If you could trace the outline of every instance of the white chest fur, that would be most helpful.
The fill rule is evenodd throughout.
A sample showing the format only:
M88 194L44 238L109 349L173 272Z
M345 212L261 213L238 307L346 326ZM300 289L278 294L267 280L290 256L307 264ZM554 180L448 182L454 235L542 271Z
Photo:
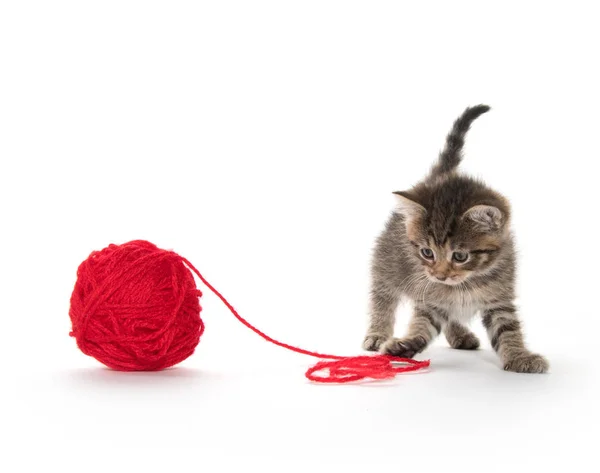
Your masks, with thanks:
M475 294L469 293L456 293L448 297L438 299L444 302L439 303L439 307L445 311L448 314L449 320L454 320L463 324L468 324L478 311L482 309L482 304Z
M447 308L450 320L454 320L463 324L470 322L470 321L481 308L481 306L474 302L457 302L448 306Z
M439 287L433 289L424 296L422 300L413 301L418 303L423 302L438 308L443 311L448 315L448 319L456 321L462 324L468 324L471 320L484 306L481 293L469 291L450 290L445 288L441 291Z

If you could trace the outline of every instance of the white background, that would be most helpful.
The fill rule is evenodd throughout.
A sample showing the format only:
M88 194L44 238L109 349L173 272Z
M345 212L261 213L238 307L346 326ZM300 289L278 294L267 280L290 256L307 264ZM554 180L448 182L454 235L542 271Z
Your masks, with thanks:
M373 468L406 472L536 471L551 468L596 472L593 438L598 436L598 371L596 366L598 317L597 178L599 118L598 17L592 2L341 2L306 1L298 2L60 2L3 1L0 5L0 156L2 365L0 470L8 472L187 471L364 471ZM392 382L339 386L310 385L303 372L317 360L271 346L239 324L207 290L201 301L207 329L195 354L174 369L158 373L112 373L79 351L69 333L68 305L77 266L95 249L140 238L185 255L253 323L274 337L305 348L341 354L359 354L365 328L370 250L392 207L392 191L407 188L429 170L452 123L467 105L488 103L493 109L475 122L468 137L463 169L485 179L512 200L520 256L519 301L529 346L550 358L552 372L543 376L504 373L485 338L478 353L453 352L442 339L419 357L433 362L428 373L400 376ZM398 334L407 323L408 307L399 310ZM483 335L478 319L472 328Z

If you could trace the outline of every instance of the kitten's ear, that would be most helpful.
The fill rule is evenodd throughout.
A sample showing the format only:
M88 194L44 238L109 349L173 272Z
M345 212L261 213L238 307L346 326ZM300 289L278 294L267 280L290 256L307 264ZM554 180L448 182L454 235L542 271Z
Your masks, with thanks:
M400 214L404 216L408 220L413 220L424 215L426 213L426 209L423 206L416 202L409 192L399 191L393 193L396 199L396 204L395 211Z
M463 215L463 219L471 220L477 230L485 233L494 233L501 230L505 223L505 217L501 211L496 206L482 205L476 205L467 210Z

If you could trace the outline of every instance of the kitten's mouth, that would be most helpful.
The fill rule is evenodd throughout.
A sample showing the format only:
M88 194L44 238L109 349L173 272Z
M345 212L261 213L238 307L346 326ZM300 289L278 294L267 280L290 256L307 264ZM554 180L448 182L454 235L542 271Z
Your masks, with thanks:
M449 286L453 286L461 284L464 280L465 279L457 276L449 277L444 278L446 279L441 279L437 277L428 274L428 279L433 282L436 283Z

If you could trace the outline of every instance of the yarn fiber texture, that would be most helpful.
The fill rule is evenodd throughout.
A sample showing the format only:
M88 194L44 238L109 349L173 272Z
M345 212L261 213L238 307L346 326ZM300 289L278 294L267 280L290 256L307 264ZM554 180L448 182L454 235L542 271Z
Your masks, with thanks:
M76 283L71 296L69 313L72 324L71 333L81 351L113 369L124 371L149 371L165 369L187 359L194 351L204 330L204 325L200 316L201 309L199 298L202 294L197 288L193 276L177 254L161 249L148 241L137 240L121 245L112 244L99 251L95 251L78 266Z

